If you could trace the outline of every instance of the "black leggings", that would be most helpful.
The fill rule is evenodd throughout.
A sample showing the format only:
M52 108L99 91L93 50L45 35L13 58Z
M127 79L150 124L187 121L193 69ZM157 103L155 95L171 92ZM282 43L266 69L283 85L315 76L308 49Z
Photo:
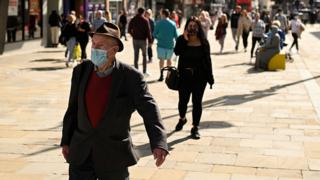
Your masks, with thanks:
M251 57L253 57L253 55L256 43L257 41L258 43L262 40L261 39L260 37L252 37L252 44L251 53Z
M292 33L293 38L294 40L292 44L290 49L292 49L294 45L296 45L296 49L299 50L298 41L298 34L296 33Z
M81 52L81 59L87 59L86 46L87 48L88 41L80 41L79 44L80 42Z
M248 44L248 38L250 31L246 32L247 31L243 31L242 37L243 41L243 44L244 48L247 48Z
M206 82L202 80L204 79L202 78L194 78L194 80L188 78L181 82L179 90L179 102L178 106L180 118L186 117L185 116L187 111L187 107L190 97L191 93L192 95L192 101L193 107L192 111L193 123L194 127L199 125L202 113L202 100L206 85ZM183 75L182 78L184 78Z

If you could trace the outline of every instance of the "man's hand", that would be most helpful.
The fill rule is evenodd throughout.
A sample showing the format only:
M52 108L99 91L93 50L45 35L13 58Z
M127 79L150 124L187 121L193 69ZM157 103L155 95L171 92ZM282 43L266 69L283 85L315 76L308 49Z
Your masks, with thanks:
M67 161L67 159L69 152L69 146L67 145L63 145L62 149L62 153L66 161Z
M155 148L153 151L154 158L156 161L156 166L158 167L162 165L165 160L166 156L167 156L168 152L163 149L159 148Z

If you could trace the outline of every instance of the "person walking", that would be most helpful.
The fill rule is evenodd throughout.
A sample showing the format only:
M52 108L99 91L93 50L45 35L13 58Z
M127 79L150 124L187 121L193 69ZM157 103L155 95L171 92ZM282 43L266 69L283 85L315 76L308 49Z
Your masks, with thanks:
M301 36L302 30L303 32L305 28L304 25L298 17L298 15L295 15L293 19L291 20L290 25L291 33L292 31L293 42L289 50L290 50L291 53L291 51L294 46L296 46L297 53L298 51L299 53L299 48L298 39L302 37Z
M239 19L238 23L237 38L238 42L237 40L236 50L238 50L239 42L240 41L240 37L241 35L245 53L247 50L248 42L248 38L250 31L252 21L246 10L243 10L240 18Z
M168 149L166 133L160 114L159 109L154 99L148 90L147 84L144 80L143 75L134 68L117 60L116 53L122 51L124 47L120 39L120 29L114 24L106 22L92 34L92 38L91 61L85 61L74 68L72 75L71 86L68 107L64 116L61 141L62 153L65 159L69 164L69 179L74 180L95 180L99 179L108 180L129 180L129 176L128 167L136 164L138 160L138 156L133 147L132 140L130 134L130 119L133 112L137 110L144 120L144 124L150 141L151 151L158 167L162 165L168 153Z
M155 24L154 20L152 18L152 11L153 10L149 9L145 12L145 16L149 22L150 28L151 30L152 42L154 41L153 31L154 33ZM148 57L148 63L152 63L153 60L151 59L153 58L152 43L148 43L147 51Z
M74 15L70 14L67 18L68 22L65 26L62 33L64 34L62 35L66 38L67 52L68 52L67 57L68 58L66 63L66 67L69 67L69 65L73 60L73 56L74 48L77 42L76 38L77 36L78 31L77 30L76 23L75 25L76 18Z
M59 41L59 37L61 25L61 19L56 10L53 10L50 15L49 17L49 21L51 36L52 47L58 47Z
M287 17L283 14L283 10L282 9L278 9L277 13L274 18L274 20L276 20L280 21L280 29L287 34L288 33L288 29L289 29Z
M16 40L16 34L19 24L17 16L8 16L7 21L6 27L7 33L7 41L10 42L15 42Z
M102 24L105 24L103 23L108 21L102 16L103 14L104 13L100 10L98 10L96 14L96 18L94 20L92 24L92 31L96 31Z
M251 59L253 58L253 54L255 49L256 42L260 42L264 36L265 29L265 25L263 21L260 19L260 15L257 11L257 13L255 13L255 18L253 22L252 23L251 28L253 33L252 34L252 40L251 55Z
M87 59L87 56L86 49L89 39L89 33L91 30L91 28L89 22L86 21L82 15L80 15L80 21L78 27L77 40L80 44L81 50L81 60Z
M222 14L218 21L218 24L215 32L216 40L218 40L220 45L220 54L222 54L224 46L224 43L227 32L226 30L228 26L228 23L226 14Z
M233 12L230 18L231 24L232 36L235 43L236 44L235 49L237 52L238 48L238 38L237 34L238 28L238 22L241 15L241 8L242 10L241 6L236 6L236 8Z
M118 26L119 26L121 35L120 34L120 38L124 37L125 39L125 41L127 41L126 30L127 25L128 21L127 18L127 14L125 10L121 10L121 14L120 14Z
M205 89L208 82L211 88L214 82L212 71L212 66L210 54L210 46L208 41L205 37L204 33L201 27L201 21L196 17L192 16L187 20L183 35L178 37L176 45L174 49L175 54L179 57L178 68L180 76L179 95L179 106L178 104L179 114L180 118L175 128L176 132L182 130L187 121L186 117L187 107L191 94L192 94L192 105L193 103L192 116L193 120L191 132L191 137L194 139L200 139L199 129L199 125L201 117L202 111L202 100Z
M137 15L133 18L131 20L129 24L128 31L131 35L133 38L134 58L134 66L137 70L138 68L139 52L141 48L143 59L143 73L145 76L149 76L150 74L147 70L147 60L146 56L147 46L147 39L149 44L153 43L151 35L151 29L149 23L149 21L144 17L145 9L143 8L139 8L138 11Z
M210 29L210 27L212 24L211 20L210 20L209 16L208 16L206 11L201 11L199 18L200 22L201 22L201 26L205 34L205 37L208 38L208 33Z
M178 36L178 34L175 22L169 19L169 17L170 13L168 9L163 9L161 12L161 17L162 19L156 23L155 29L153 34L158 43L157 44L157 52L159 60L160 76L161 77L157 80L159 81L163 81L163 75L160 70L164 67L164 61L166 61L166 66L171 66L172 64L171 57L172 59L174 46L174 41Z

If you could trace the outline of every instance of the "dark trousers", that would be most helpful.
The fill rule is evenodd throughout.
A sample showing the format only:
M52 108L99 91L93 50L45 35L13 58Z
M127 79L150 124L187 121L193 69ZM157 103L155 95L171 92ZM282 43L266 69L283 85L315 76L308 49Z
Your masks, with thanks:
M87 48L88 41L80 41L79 44L80 42L81 52L81 59L87 59L86 46Z
M243 44L244 48L247 48L248 44L248 40L249 32L251 31L246 32L248 31L243 31L242 36Z
M134 38L133 42L134 52L134 66L137 70L138 68L139 52L141 48L143 59L143 73L146 73L147 67L146 50L147 52L147 41L145 40L135 40Z
M296 49L299 50L298 43L298 34L296 33L292 33L293 38L294 40L292 44L290 49L292 49L294 45L296 45Z
M125 27L121 27L120 30L120 40L124 35L125 39L126 40L127 40L126 33L126 25L121 25Z
M129 175L128 168L124 168L124 169L118 171L106 172L102 175L97 175L94 168L94 163L92 159L92 155L91 154L81 166L69 164L69 180L98 180L96 179L103 180L129 180Z
M16 30L15 29L13 30L7 30L7 38L8 42L13 42L11 41L15 42L16 40Z
M252 37L252 44L251 53L251 57L253 57L253 55L256 43L257 41L258 43L262 40L261 39L260 37Z
M149 45L147 49L148 55L148 60L150 61L152 59L153 55L152 47L150 46Z
M192 103L193 107L192 111L193 123L194 126L199 126L200 121L202 113L202 100L206 85L206 82L203 80L204 78L191 77L193 76L190 73L181 71L181 78L179 90L179 105L178 103L179 114L181 118L185 117L187 110L187 106L191 95L192 93Z

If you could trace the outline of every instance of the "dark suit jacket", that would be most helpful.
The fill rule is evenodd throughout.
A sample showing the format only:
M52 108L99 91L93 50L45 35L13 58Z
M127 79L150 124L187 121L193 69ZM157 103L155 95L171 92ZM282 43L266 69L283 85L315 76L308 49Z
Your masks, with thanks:
M137 163L138 157L134 150L130 134L130 121L131 115L136 109L143 118L145 127L150 141L151 149L160 148L167 150L166 135L157 104L148 90L146 82L143 79L143 75L133 68L120 62L116 61L112 74L112 82L110 96L107 109L97 127L93 128L87 114L85 99L85 93L89 77L95 66L90 61L86 61L74 68L72 79L71 89L68 108L64 117L61 145L69 145L69 151L68 162L77 165L82 164L91 153L91 154L96 165L97 171L110 171L133 165Z

